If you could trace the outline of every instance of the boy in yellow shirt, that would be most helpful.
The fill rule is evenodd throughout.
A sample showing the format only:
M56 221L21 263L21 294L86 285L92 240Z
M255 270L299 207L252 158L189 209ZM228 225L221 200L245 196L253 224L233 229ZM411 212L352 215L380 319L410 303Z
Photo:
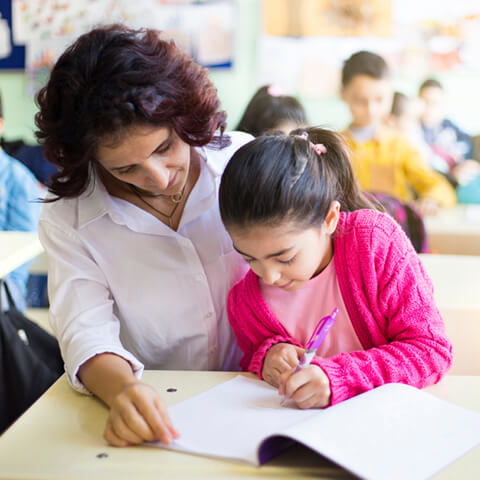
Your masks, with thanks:
M352 117L352 124L343 132L352 150L352 160L355 173L362 189L374 192L386 193L397 197L403 201L407 201L418 198L418 206L424 214L433 214L441 207L449 207L456 203L455 193L448 181L428 166L427 162L402 134L385 126L384 122L390 111L393 93L388 66L381 56L365 51L361 51L354 54L346 61L342 70L342 98L349 106Z

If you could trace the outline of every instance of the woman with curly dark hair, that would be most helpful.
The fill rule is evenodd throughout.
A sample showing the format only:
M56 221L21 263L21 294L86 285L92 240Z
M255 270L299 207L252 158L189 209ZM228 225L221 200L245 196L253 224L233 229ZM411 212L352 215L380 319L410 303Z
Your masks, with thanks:
M239 358L224 306L229 288L245 273L240 256L235 252L219 216L217 198L220 175L232 154L252 137L242 133L224 135L226 113L221 111L217 94L205 71L177 48L173 42L161 40L157 30L132 30L120 25L97 28L79 38L59 57L47 85L38 93L37 135L48 159L60 169L53 178L39 224L40 237L49 259L50 322L60 343L68 378L74 389L95 394L111 408L104 435L112 445L123 446L158 439L168 444L177 435L158 393L139 380L143 369L236 369Z

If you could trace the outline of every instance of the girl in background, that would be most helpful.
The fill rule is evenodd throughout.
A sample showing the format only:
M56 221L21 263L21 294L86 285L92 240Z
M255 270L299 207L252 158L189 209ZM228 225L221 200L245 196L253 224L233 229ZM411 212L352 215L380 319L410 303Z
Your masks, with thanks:
M287 95L278 87L274 85L267 85L259 88L248 104L236 130L245 132L257 137L265 133L280 132L287 134L292 130L307 125L307 120L305 110L301 104L295 97Z
M374 210L360 192L352 170L346 147L339 134L318 128L294 131L290 136L264 136L248 143L234 154L223 174L219 195L221 216L236 249L252 268L245 277L232 288L228 300L229 319L243 353L241 368L255 373L277 388L301 408L326 407L386 383L399 382L422 387L438 382L452 362L452 347L446 336L443 321L433 299L432 284L411 244L402 230L389 216ZM319 319L331 312L336 306L339 310L337 320L310 366L294 373L307 341Z

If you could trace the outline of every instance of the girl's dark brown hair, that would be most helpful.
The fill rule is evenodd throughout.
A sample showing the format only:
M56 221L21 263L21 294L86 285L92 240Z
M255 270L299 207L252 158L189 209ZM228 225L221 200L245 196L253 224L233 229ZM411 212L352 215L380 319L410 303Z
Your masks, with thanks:
M377 208L361 192L351 166L348 147L340 135L332 131L316 127L294 130L289 136L261 136L243 146L233 155L222 176L219 197L221 217L226 227L242 228L247 229L255 225L277 225L286 221L294 223L300 229L322 225L333 200L340 201L341 211L347 212L367 208ZM319 154L314 151L311 144L323 144L327 152Z
M130 126L172 127L181 139L191 146L202 146L213 141L219 148L229 144L229 138L222 136L226 123L226 113L219 110L220 106L216 90L208 78L207 71L178 49L172 41L161 40L159 31L150 29L132 30L120 24L97 28L79 37L61 56L54 67L47 85L39 91L36 101L40 109L36 116L37 138L44 146L46 158L60 169L53 177L49 190L59 198L79 196L87 187L98 144L102 141L118 142L123 138ZM218 129L220 134L215 136Z
M267 85L259 88L248 104L236 129L250 134L256 137L273 130L285 121L291 121L298 125L303 125L307 124L307 120L305 111L299 100L292 96L286 95L273 95L269 93L269 86Z

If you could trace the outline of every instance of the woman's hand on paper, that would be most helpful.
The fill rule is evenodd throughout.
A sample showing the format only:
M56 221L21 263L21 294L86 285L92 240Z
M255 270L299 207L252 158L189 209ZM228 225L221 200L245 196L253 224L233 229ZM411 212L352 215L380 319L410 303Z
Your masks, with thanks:
M263 379L273 386L278 388L282 377L298 365L300 359L304 353L304 349L288 343L277 343L270 348L265 356L262 371L262 375Z
M127 385L116 397L112 403L104 434L105 439L113 446L124 446L140 444L146 441L155 441L159 440L166 444L170 444L173 439L178 438L179 434L173 427L169 418L166 407L160 396L153 387L139 381Z
M317 408L323 408L329 405L331 395L330 382L324 371L317 365L312 364L307 367L301 369L295 374L293 370L283 376L279 388L279 394L285 396L285 399L292 399L298 407L302 409Z

